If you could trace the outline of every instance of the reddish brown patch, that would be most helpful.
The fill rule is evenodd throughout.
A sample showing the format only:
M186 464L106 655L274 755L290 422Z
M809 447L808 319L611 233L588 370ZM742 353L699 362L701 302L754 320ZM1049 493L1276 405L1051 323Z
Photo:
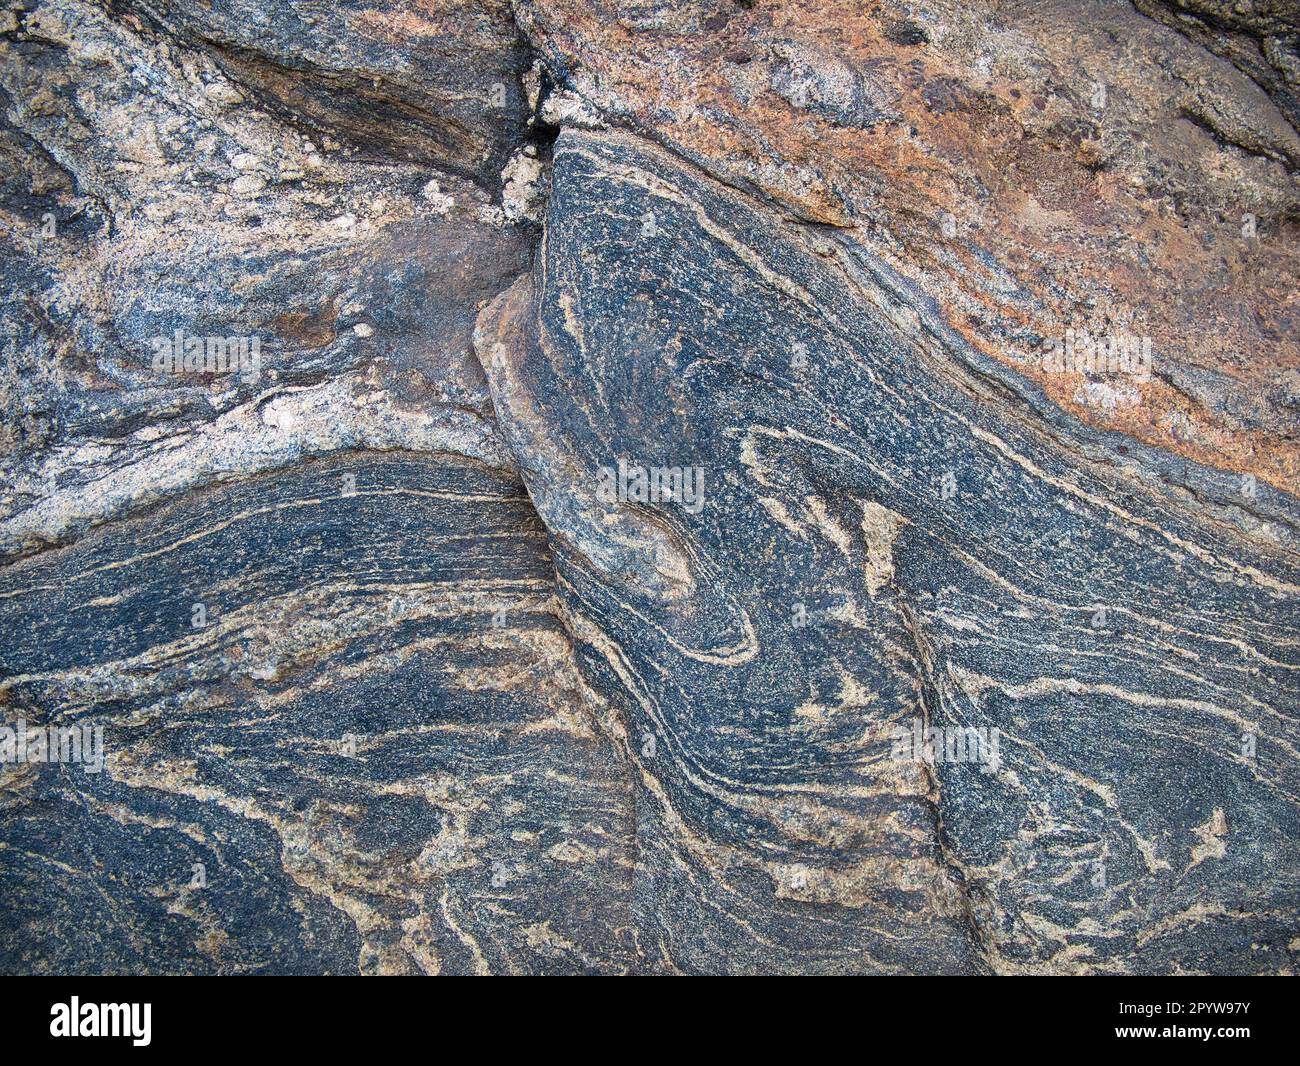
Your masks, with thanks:
M337 309L331 301L323 301L319 310L283 313L271 319L267 326L279 337L304 348L320 348L331 344L338 335L334 327L337 317Z
M934 40L919 49L891 42L889 19L852 0L813 0L739 10L716 32L631 31L599 0L542 0L538 5L548 41L566 53L606 98L623 101L640 127L738 187L755 187L802 218L852 228L867 248L936 299L951 324L981 350L1041 384L1052 399L1082 420L1224 469L1250 473L1291 492L1300 480L1300 444L1286 434L1243 428L1158 380L1140 387L1141 403L1107 412L1074 401L1080 380L1027 365L1016 336L1060 337L1068 327L1150 336L1157 358L1226 373L1262 395L1282 371L1300 366L1295 280L1300 274L1300 245L1279 220L1300 211L1300 196L1270 164L1224 150L1205 133L1178 119L1183 74L1169 75L1133 48L1112 50L1098 29L1031 15L1014 27L1025 58L1017 81L990 65L982 73L968 39ZM778 42L796 41L843 59L894 94L899 120L861 129L839 128L810 110L798 110L763 83L765 65ZM1184 72L1213 57L1129 12L1124 32L1153 35ZM1223 197L1281 203L1253 241L1241 238L1240 206ZM1109 86L1110 103L1097 108L1091 96L1094 76ZM1007 39L978 26L973 30L992 49ZM741 68L726 60L738 47L753 58Z

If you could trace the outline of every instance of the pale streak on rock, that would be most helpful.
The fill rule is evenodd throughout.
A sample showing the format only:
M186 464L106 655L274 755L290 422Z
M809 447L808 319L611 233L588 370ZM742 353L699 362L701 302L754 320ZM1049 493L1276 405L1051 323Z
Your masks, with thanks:
M272 470L335 452L359 449L461 454L498 467L511 465L492 422L460 409L420 411L399 406L384 392L365 391L363 382L342 378L309 388L276 390L193 430L179 432L136 449L125 465L93 458L79 468L64 455L51 456L45 467L51 471L74 471L79 485L47 495L38 504L0 522L0 552L14 554L59 542L83 530L149 504L209 484Z

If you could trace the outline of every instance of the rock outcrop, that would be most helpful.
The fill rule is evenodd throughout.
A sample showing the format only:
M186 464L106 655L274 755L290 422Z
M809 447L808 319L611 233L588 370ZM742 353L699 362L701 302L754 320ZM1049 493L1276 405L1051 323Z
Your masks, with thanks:
M28 973L1293 973L1300 948L1300 52L1300 19L1282 2L907 3L542 0L315 5L35 0L7 16L0 50L5 481L0 499L0 971Z

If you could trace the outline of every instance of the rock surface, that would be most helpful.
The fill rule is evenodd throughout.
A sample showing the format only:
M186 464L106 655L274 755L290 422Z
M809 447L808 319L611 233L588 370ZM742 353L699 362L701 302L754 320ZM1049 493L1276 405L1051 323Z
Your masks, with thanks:
M30 1L6 16L0 46L4 482L0 494L0 726L102 732L102 767L36 758L0 764L0 971L18 973L1294 973L1300 948L1300 106L1300 20L1286 3L692 2L393 0L363 4ZM238 340L239 363L203 366L207 338Z

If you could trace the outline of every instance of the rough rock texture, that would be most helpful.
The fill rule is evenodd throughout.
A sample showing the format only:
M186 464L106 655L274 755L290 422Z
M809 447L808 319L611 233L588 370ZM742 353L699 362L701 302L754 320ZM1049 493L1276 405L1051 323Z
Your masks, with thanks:
M0 972L1293 973L1300 944L1300 21L1283 2L647 2L386 0L370 4L34 0L0 17L0 277L5 287L0 568L0 726L103 727L104 769L40 760L0 764ZM176 336L257 339L251 369L158 371L156 345ZM1145 338L1143 372L1051 360L1051 345L1076 336ZM610 497L611 470L699 470L698 498ZM994 739L966 759L898 749L925 731Z

